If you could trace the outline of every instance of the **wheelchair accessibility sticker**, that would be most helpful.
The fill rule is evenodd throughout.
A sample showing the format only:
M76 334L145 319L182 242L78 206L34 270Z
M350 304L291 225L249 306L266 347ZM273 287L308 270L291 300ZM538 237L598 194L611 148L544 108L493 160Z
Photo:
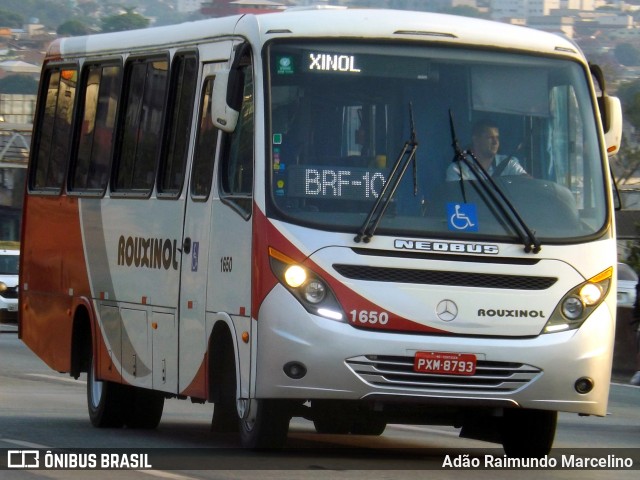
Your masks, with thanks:
M478 232L478 222L476 208L475 204L459 203L452 202L447 204L447 210L448 226L449 230L453 231Z

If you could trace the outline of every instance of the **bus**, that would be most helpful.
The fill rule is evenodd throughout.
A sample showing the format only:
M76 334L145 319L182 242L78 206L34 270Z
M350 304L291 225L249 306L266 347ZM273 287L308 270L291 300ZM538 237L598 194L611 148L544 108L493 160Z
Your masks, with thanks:
M264 15L242 15L126 32L59 39L50 44L43 67L33 133L22 223L19 336L50 368L77 378L86 371L88 414L94 427L156 428L167 398L213 403L212 430L236 432L246 448L284 447L292 417L309 419L319 433L381 435L389 423L452 425L460 428L460 436L501 443L507 455L544 455L552 449L558 411L604 417L607 406L615 325L616 243L608 156L619 150L622 112L618 99L607 95L602 71L588 62L575 44L560 36L520 27L446 15L385 10L296 9ZM501 144L494 161L518 162L524 175L492 174L471 142L475 123L489 121Z

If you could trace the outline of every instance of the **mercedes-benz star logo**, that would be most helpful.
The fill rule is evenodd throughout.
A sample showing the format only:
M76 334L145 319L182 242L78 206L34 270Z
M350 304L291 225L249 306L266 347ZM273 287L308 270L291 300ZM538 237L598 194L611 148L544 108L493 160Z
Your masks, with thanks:
M456 304L451 300L445 299L438 303L436 309L436 313L439 319L446 322L450 322L456 318L458 313L458 308Z

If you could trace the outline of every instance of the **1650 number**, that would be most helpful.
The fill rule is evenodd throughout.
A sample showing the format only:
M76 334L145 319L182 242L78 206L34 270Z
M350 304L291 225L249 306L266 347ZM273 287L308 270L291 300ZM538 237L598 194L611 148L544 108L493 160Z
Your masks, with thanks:
M386 311L377 312L379 311L357 310L350 311L352 323L363 324L377 324L384 325L388 323L389 319L389 315Z

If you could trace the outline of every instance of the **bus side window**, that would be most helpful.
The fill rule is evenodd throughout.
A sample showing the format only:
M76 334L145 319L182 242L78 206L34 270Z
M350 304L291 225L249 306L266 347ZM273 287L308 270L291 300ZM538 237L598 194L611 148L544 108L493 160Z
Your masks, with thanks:
M243 83L242 94L242 101L238 123L233 133L225 136L225 151L221 171L221 186L224 199L240 209L243 215L248 217L251 212L251 200L253 181L254 131L253 75L250 62L246 62L241 68L241 77Z
M154 184L157 161L162 143L161 138L165 107L168 72L168 61L163 57L140 59L129 62L125 68L125 76L122 114L119 121L119 134L113 188L115 192L132 192L144 195L149 194Z
M210 77L205 80L200 107L199 120L199 127L194 155L193 168L191 179L191 195L196 199L205 200L208 198L211 188L218 136L219 131L213 124L211 117L211 111L212 93L215 77Z
M46 190L60 192L64 181L68 155L70 148L70 136L77 82L77 68L73 67L54 67L45 73L44 105L40 108L35 134L36 138L35 151L32 157L36 165L32 170L30 182L30 188L37 190Z
M198 76L197 65L197 57L193 52L176 54L173 60L169 98L170 106L164 137L166 142L161 163L158 185L158 195L165 195L174 198L179 194L182 188L191 131L192 117L192 112Z
M85 71L81 82L80 109L79 116L81 120L77 152L70 169L69 190L75 192L90 192L102 194L106 188L108 182L117 108L121 81L122 71L121 65L90 65Z

